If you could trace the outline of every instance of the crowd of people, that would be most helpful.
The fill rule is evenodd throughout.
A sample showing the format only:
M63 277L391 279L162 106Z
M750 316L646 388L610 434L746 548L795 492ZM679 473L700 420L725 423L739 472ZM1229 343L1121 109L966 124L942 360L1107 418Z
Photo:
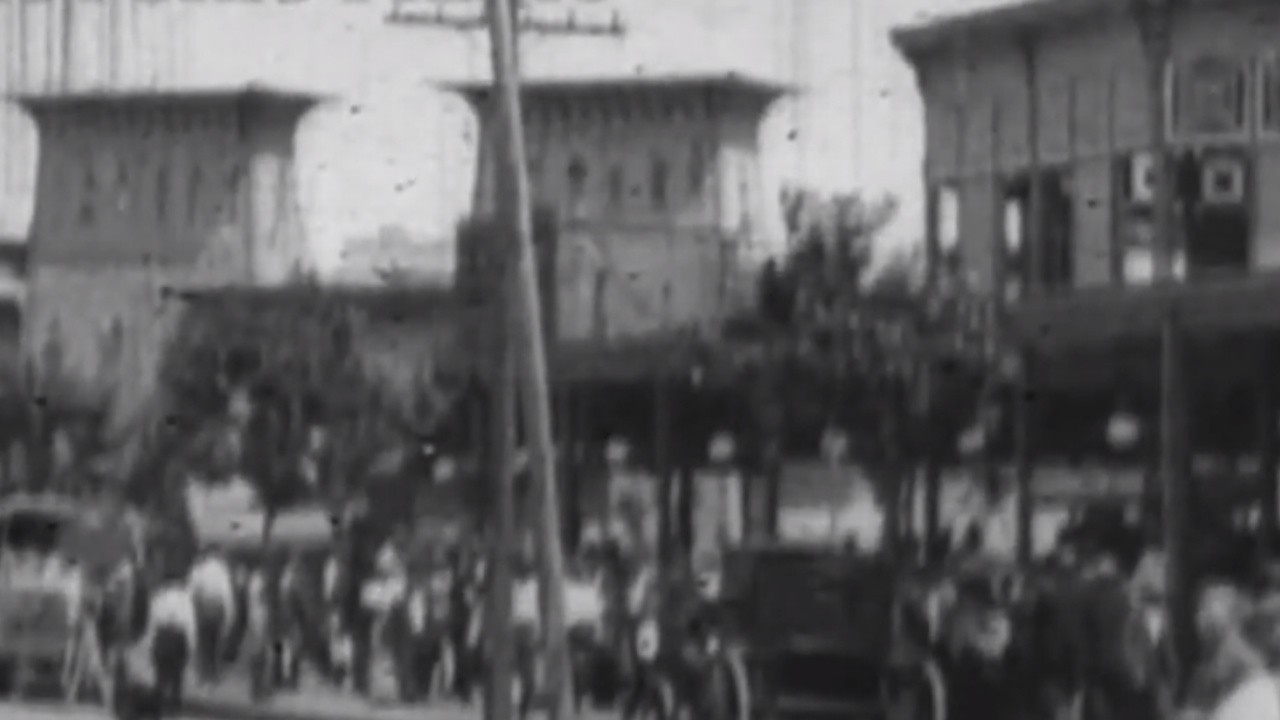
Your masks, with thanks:
M1167 615L1166 558L1156 529L1123 528L1118 522L1108 530L1067 528L1053 552L1030 570L993 564L983 557L981 534L975 532L945 560L947 570L930 584L931 598L946 597L930 609L934 616L921 622L934 628L932 644L947 673L953 716L1016 717L1045 715L1073 706L1078 717L1110 719L1280 720L1280 572L1259 572L1257 546L1250 549L1247 563L1236 557L1243 547L1226 532L1200 542L1191 626L1185 638L1175 638L1176 625Z

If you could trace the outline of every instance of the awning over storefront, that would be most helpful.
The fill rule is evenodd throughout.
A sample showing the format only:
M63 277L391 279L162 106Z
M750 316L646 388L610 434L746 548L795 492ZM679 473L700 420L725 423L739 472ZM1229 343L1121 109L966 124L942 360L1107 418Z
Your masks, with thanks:
M1170 311L1174 312L1182 328L1193 334L1229 334L1262 329L1280 329L1280 273L1265 273L1142 287L1122 286L1077 289L1068 294L1023 299L1009 310L1009 330L1020 344L1041 350L1099 347L1121 343L1153 340L1158 337L1163 320Z

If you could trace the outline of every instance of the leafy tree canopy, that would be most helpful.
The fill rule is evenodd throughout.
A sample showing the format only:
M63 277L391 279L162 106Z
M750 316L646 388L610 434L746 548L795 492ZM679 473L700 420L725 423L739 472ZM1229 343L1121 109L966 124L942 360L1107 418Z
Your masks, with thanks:
M265 511L272 514L306 498L326 499L337 505L352 497L388 453L404 447L420 424L422 387L411 393L389 386L360 351L359 338L368 320L350 300L336 295L311 281L300 281L274 295L231 292L195 299L164 354L161 378L167 409L170 461L182 464L188 473L215 481L237 472L255 485Z
M858 460L874 465L900 464L936 448L937 441L970 420L993 353L987 330L985 304L956 277L943 277L927 284L923 257L918 252L897 254L876 273L871 264L874 244L898 207L892 199L869 202L854 194L825 196L795 189L781 197L790 240L786 253L765 265L760 277L758 315L745 333L754 339L750 374L765 416L782 429L802 432L814 445L825 427L848 430Z

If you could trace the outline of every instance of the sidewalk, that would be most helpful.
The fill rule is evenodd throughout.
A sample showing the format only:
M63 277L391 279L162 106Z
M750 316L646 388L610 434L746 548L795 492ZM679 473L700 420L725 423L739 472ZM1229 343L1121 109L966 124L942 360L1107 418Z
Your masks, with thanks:
M182 715L193 720L478 720L481 716L479 705L467 706L454 702L435 702L413 705L383 704L328 688L316 687L294 692L283 692L261 701L252 701L247 687L229 683L215 688L191 688L186 697Z

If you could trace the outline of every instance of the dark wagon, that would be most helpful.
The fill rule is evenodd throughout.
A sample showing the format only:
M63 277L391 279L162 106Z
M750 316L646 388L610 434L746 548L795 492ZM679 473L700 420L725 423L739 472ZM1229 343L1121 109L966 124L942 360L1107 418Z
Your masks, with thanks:
M838 548L774 544L741 548L731 553L725 564L722 601L726 620L718 670L712 679L715 713L725 720L742 720L805 717L876 718L911 720L937 720L945 716L945 689L940 672L922 643L911 643L899 620L899 570L882 558L861 555Z

